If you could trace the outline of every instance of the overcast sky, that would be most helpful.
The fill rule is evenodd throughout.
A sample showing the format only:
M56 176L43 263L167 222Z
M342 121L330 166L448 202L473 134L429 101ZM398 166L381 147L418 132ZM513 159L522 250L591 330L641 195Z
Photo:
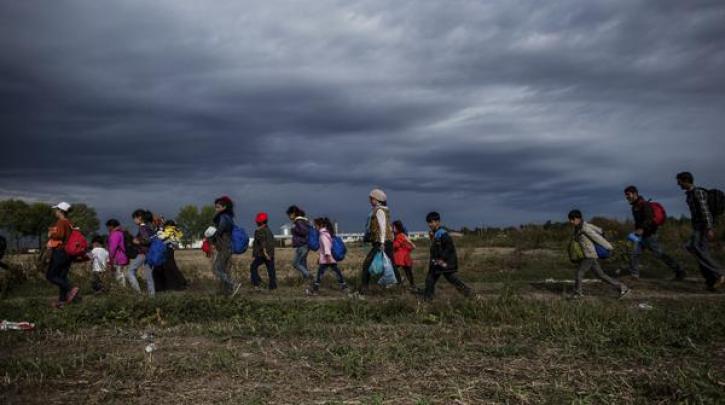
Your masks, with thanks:
M647 196L661 200L672 215L687 210L673 177L680 170L691 170L700 184L725 188L725 1L633 1L323 1L24 1L0 0L0 197L88 202L97 208L103 220L114 215L127 224L131 210L144 206L171 217L185 204L208 204L224 193L237 202L240 222L249 227L257 210L268 210L275 227L283 224L285 207L296 202L312 214L338 218L344 231L360 231L368 211L367 194L376 185L387 191L393 214L414 229L423 229L425 212L436 208L450 226L503 225L564 219L569 208L580 207L586 215L628 216L622 189L632 182Z

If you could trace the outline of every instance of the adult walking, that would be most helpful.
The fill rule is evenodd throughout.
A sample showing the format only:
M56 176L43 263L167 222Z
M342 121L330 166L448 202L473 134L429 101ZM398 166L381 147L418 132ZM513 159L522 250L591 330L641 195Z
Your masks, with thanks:
M228 196L223 196L218 198L214 201L214 205L216 213L213 219L214 226L207 229L205 236L212 244L214 248L214 258L212 262L212 270L220 282L222 293L228 295L235 295L241 284L235 284L230 274L230 270L232 251L232 241L231 237L234 224L234 205L232 200Z
M5 263L3 261L6 252L7 246L7 241L5 237L1 235L0 236L0 268L7 270L9 269L9 266Z
M167 220L161 216L159 223L159 229L157 233L157 237L164 241L166 248L166 259L162 265L156 266L153 270L154 283L156 291L181 290L185 289L189 284L179 269L175 259L175 252L179 247L184 233L178 228L173 220Z
M137 277L137 270L143 269L148 292L151 297L155 296L155 288L153 276L153 269L145 263L146 255L148 252L151 241L155 233L153 227L153 216L150 211L143 209L137 209L132 214L132 219L138 228L137 235L133 238L132 242L138 251L137 257L131 260L127 272L127 278L130 285L137 293L141 293Z
M690 211L693 232L686 248L697 260L700 271L705 279L706 285L709 290L715 290L725 284L725 277L722 266L714 260L709 251L709 242L715 240L715 219L710 209L708 201L708 191L695 185L693 175L689 172L680 172L676 177L678 186L686 192L686 202Z
M49 228L47 246L50 252L50 262L46 276L47 280L59 288L58 300L52 305L56 308L60 309L66 304L73 302L78 296L79 288L71 286L68 276L72 262L65 249L65 245L69 238L72 231L72 225L68 218L68 214L72 206L66 202L62 202L52 207L56 220L55 224Z
M292 222L292 246L294 250L293 266L301 275L304 280L309 279L310 277L307 261L309 250L307 239L310 225L308 218L305 217L305 212L297 206L293 205L287 209L286 214Z
M634 232L639 239L631 253L630 260L630 273L634 278L639 278L639 268L641 256L644 250L649 250L660 260L674 272L675 280L683 280L685 277L685 272L677 262L670 256L665 253L663 247L659 244L657 232L659 227L655 222L655 218L653 204L640 195L637 187L630 185L624 191L625 199L630 203L634 220Z
M362 269L362 282L359 293L366 294L369 289L370 277L369 268L376 254L382 251L393 261L394 255L393 242L394 238L391 220L390 210L388 206L388 198L384 191L380 189L373 189L369 195L369 201L371 206L371 210L366 224L365 241L371 243L372 247L363 262ZM397 268L393 267L398 285L400 282L400 276Z

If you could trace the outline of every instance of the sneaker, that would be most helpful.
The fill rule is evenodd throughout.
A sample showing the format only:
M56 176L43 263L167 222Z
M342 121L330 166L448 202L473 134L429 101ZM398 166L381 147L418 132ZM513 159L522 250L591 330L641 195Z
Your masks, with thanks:
M313 296L318 295L317 291L311 288L306 288L305 290L305 294L309 296Z
M631 291L631 289L625 286L620 290L619 297L617 298L621 299L628 295Z
M640 278L640 274L638 273L632 273L631 276L633 279L639 280Z
M584 297L583 293L574 293L569 296L569 299L574 300L578 300L583 298Z
M73 302L76 298L79 292L79 288L77 287L73 287L67 296L66 303L69 304Z
M715 282L712 287L716 290L720 288L724 285L725 285L725 276L720 276Z
M57 301L51 303L51 307L59 310L63 309L63 308L65 304L63 301Z
M232 298L236 296L239 292L242 286L242 283L237 283L233 290L232 294L231 295Z

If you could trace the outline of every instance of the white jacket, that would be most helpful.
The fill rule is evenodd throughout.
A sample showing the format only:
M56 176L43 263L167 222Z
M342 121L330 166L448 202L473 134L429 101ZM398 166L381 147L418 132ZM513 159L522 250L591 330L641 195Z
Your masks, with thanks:
M583 222L581 228L578 228L575 232L575 237L577 241L581 246L584 253L585 258L592 259L597 259L598 257L594 243L598 244L603 247L609 250L613 250L613 246L602 236L603 230L596 226L586 222Z

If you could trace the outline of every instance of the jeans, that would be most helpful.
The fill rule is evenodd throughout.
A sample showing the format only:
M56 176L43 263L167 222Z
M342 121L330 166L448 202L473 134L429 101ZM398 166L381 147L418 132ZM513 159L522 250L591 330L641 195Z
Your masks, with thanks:
M659 244L656 234L651 236L642 238L640 243L636 243L630 258L630 273L633 275L639 275L639 265L641 256L644 250L650 250L653 254L678 275L683 273L681 266L670 256L664 253L663 247Z
M126 278L124 274L124 268L125 266L118 265L114 265L112 269L114 277L119 284L123 287L125 288L126 286Z
M70 282L68 278L69 271L72 264L65 251L63 248L55 248L57 249L52 249L51 258L48 270L46 274L46 279L59 287L59 291L58 302L65 302L68 294L71 289Z
M232 253L230 249L220 249L215 252L215 254L212 267L213 271L219 280L221 284L222 291L226 294L231 294L234 289L234 283L229 273L230 262Z
M369 289L370 277L369 268L376 254L380 252L382 245L376 241L363 262L361 275L362 283L360 287L360 292L365 293ZM392 241L386 241L384 245L384 252L390 258L391 262L394 258L393 245ZM395 277L399 284L401 279L398 270L396 266L393 266Z
M145 254L138 254L136 258L132 259L127 270L127 278L130 285L135 291L139 293L141 292L137 277L137 269L143 268L149 296L155 296L155 287L153 277L153 269L145 264Z
M705 231L696 229L693 233L690 240L686 246L686 248L697 260L701 272L708 286L712 286L719 278L723 276L723 272L722 267L711 257L709 250L709 243Z
M104 287L101 275L101 272L94 271L92 272L91 283L91 287L94 292L100 292L104 291L105 287Z
M268 288L272 290L277 288L275 268L274 261L273 257L268 260L264 257L255 257L250 266L251 280L252 286L258 287L261 283L261 279L258 272L258 267L263 264L264 264L267 270L268 275L269 279Z
M293 260L293 266L296 270L300 272L304 279L306 279L310 277L309 271L307 267L307 258L309 251L308 245L303 245L296 248Z
M459 292L466 296L471 296L471 289L457 276L456 272L448 272L442 273L429 270L426 278L424 294L424 298L428 300L432 299L435 291L435 286L441 276L445 277L447 281L456 287Z
M318 269L317 275L312 287L316 291L318 290L321 283L322 278L327 269L331 270L335 273L338 283L342 289L347 288L342 273L339 268L337 264L321 264Z
M597 259L586 258L581 261L575 275L575 294L582 294L582 280L585 273L591 269L593 269L597 277L609 284L621 290L627 287L622 283L611 278L604 273Z

